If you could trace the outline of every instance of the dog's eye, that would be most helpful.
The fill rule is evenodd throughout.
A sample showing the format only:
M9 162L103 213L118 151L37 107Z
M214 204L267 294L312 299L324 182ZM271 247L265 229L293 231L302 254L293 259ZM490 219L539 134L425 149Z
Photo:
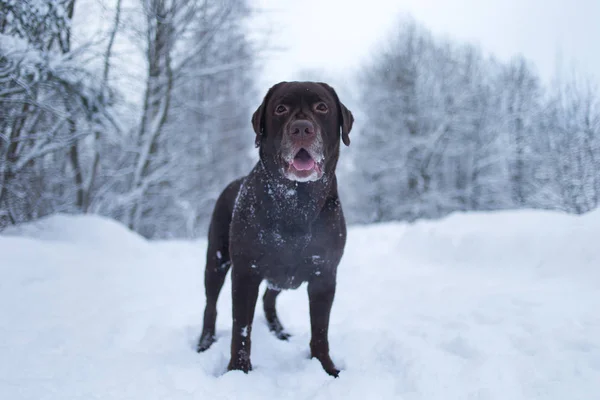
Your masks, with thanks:
M318 103L315 108L317 112L326 113L328 110L328 108L326 104L322 102L320 103Z
M280 115L281 115L287 112L288 110L286 106L282 105L278 105L275 109L275 114Z

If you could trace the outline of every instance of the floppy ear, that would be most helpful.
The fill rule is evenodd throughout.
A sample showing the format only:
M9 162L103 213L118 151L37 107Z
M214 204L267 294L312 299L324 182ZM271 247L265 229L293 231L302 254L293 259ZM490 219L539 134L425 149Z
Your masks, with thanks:
M350 145L350 141L349 134L352 128L354 120L353 116L350 110L342 103L338 100L342 116L341 115L341 119L342 140L345 145L348 146Z
M263 119L264 121L264 110L267 100L266 96L261 104L258 108L254 113L252 117L252 123L254 130L256 134L255 141L255 147L258 148L260 144L260 140L264 127Z
M285 82L280 82L269 89L263 100L261 104L254 113L252 117L252 124L256 135L255 140L255 147L257 148L260 146L261 138L265 130L265 110L268 103L270 97L276 87L280 85Z
M352 128L354 120L353 116L351 112L339 99L338 95L332 87L325 83L320 84L330 91L337 103L340 111L339 124L341 128L341 135L343 143L347 146L350 146L350 141L349 134Z

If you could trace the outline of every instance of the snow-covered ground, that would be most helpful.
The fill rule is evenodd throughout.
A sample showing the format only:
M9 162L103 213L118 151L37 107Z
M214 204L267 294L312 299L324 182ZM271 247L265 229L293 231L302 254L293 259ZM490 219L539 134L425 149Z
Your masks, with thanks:
M351 228L345 255L341 265L330 330L332 356L342 371L338 380L326 375L317 361L308 359L309 326L307 296L304 287L284 294L279 298L280 316L293 337L282 343L268 332L259 306L253 333L253 370L248 376L240 372L225 373L230 344L230 290L227 284L219 303L218 341L207 353L197 354L193 348L201 327L205 241L148 242L114 222L97 217L54 216L0 235L0 399L129 399L429 399L526 399L595 400L600 399L600 211L579 217L546 212L523 211L451 216L439 222L397 223Z

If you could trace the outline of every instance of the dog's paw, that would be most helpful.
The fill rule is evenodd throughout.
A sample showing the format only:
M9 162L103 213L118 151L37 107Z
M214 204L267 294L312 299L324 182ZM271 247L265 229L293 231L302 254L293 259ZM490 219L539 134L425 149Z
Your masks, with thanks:
M202 334L202 335L199 340L197 345L196 350L199 353L206 351L216 340L216 339L215 335L211 334Z
M278 332L273 332L277 338L284 341L288 341L288 340L292 335L283 330L282 330Z
M246 359L236 359L238 360L231 359L231 360L227 368L228 371L239 370L244 371L242 372L247 373L252 370L252 366L250 360Z
M336 368L336 366L328 355L319 357L313 355L313 358L318 358L322 366L326 373L336 378L339 377L340 370Z
M271 321L267 321L267 324L269 329L278 339L286 341L291 337L291 336L292 335L285 331L285 330L278 318L275 316Z
M340 370L336 368L336 367L333 362L332 363L331 359L324 361L326 362L321 361L322 366L326 373L336 378L340 377L339 376Z

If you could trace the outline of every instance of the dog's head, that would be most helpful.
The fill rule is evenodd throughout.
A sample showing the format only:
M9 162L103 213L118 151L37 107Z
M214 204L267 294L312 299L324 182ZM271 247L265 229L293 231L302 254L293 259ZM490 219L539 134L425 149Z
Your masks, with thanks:
M350 143L349 135L353 122L353 117L350 111L340 102L334 89L325 83L307 82L281 82L271 88L252 117L252 122L256 136L256 146L260 148L260 156L263 163L270 169L276 169L287 179L303 182L320 180L325 173L334 173L339 153L340 131L342 140L347 147Z

